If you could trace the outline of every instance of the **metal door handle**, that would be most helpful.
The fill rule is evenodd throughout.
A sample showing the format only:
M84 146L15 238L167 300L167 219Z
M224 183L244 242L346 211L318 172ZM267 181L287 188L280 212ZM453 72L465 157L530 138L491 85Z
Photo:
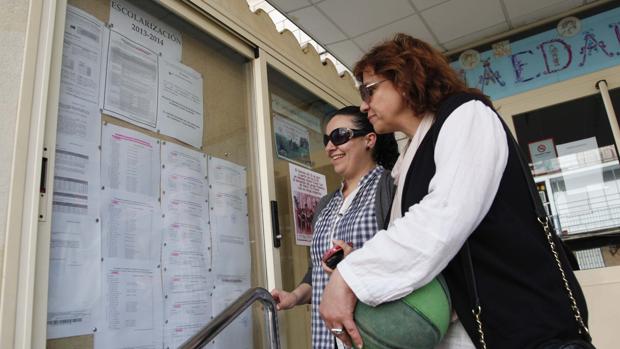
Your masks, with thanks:
M281 244L282 235L280 234L279 227L278 208L277 201L273 200L270 201L271 211L272 226L273 240L274 248L278 248L282 245Z

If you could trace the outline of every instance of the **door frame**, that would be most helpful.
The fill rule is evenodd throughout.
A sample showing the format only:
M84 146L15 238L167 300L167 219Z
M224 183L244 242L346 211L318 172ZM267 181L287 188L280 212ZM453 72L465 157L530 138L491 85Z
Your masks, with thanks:
M264 140L260 147L264 154L259 154L261 170L261 191L260 204L262 208L262 218L264 223L265 251L267 282L267 289L282 288L283 280L281 265L281 257L279 249L274 247L272 218L269 208L272 201L276 201L276 183L273 169L275 163L273 146L275 141L272 131L272 111L270 105L270 94L268 80L268 72L269 68L275 69L286 77L324 101L338 108L348 105L359 104L359 101L350 101L345 96L333 94L333 89L328 88L329 82L315 80L301 74L289 62L281 60L266 50L259 48L259 54L254 66L255 75L260 77L260 87L256 89L257 99L261 99L261 103L256 106L261 109L257 112L258 123L262 124L258 130L258 138ZM287 349L288 326L280 315L280 342L283 349ZM334 74L334 79L339 79L338 75Z
M5 253L2 265L3 270L0 303L0 347L26 349L37 346L33 338L40 330L34 323L37 319L37 311L40 306L39 291L36 286L41 278L40 269L36 262L38 258L38 246L43 239L38 233L38 222L40 211L39 197L42 160L46 152L44 138L47 123L55 114L57 110L49 114L48 102L54 91L51 69L55 58L53 49L58 26L64 27L64 15L58 18L58 14L66 5L66 0L30 1L29 5L23 56L23 65L19 95L13 162L10 168L10 173L6 238L4 248ZM47 293L44 302L47 306Z
M261 100L260 108L257 112L257 117L262 124L262 128L259 132L259 139L263 139L265 143L260 146L266 153L260 155L265 164L260 164L269 170L260 180L267 180L263 184L266 190L261 190L261 207L270 207L270 200L276 200L275 181L273 172L274 164L273 150L274 138L271 132L272 127L271 122L270 95L268 83L268 70L270 66L318 97L337 108L351 104L359 103L359 101L349 101L343 96L334 95L325 83L320 85L297 72L293 67L259 47L259 54L254 67L255 74L260 77L260 85L255 91L257 98ZM279 250L273 246L273 237L270 211L262 210L267 213L263 217L265 230L264 232L266 240L267 278L269 288L281 288L282 285Z

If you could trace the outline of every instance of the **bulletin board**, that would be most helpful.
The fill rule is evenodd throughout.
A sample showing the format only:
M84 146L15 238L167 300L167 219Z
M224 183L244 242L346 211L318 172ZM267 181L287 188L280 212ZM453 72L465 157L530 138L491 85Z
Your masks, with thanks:
M181 63L201 74L203 79L203 97L204 123L202 145L198 147L183 143L172 137L146 129L104 113L101 116L102 125L118 126L158 140L161 144L166 143L180 146L224 161L246 173L245 190L249 236L251 275L251 285L255 285L262 280L262 264L257 256L261 255L260 244L253 243L259 234L256 230L258 217L255 199L254 170L252 166L249 119L251 114L250 89L250 77L247 66L248 60L225 45L153 2L135 1L135 5L166 23L182 33L182 46ZM105 23L109 22L110 8L110 0L69 0L69 5L77 7ZM46 346L53 349L60 348L90 349L95 347L94 334L80 336L49 339ZM262 313L254 311L252 318L254 324L262 323ZM263 342L262 331L255 331L254 343Z

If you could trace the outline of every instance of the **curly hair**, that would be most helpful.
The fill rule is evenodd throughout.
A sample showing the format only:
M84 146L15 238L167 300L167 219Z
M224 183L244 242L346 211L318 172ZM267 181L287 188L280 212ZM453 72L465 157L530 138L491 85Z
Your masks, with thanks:
M363 73L365 69L372 68L376 74L381 75L392 82L402 94L408 105L416 115L421 116L428 112L436 113L439 106L445 98L455 93L464 92L472 93L481 97L490 103L488 99L480 90L468 87L453 68L449 64L445 56L426 42L402 33L397 33L393 38L374 47L356 63L353 72L358 81L363 81Z
M372 159L378 164L389 170L392 169L399 155L398 146L394 133L388 133L384 134L377 134L377 139L374 147L372 150ZM335 115L345 115L351 117L356 129L376 133L372 125L369 121L366 113L360 111L360 106L347 106L330 113L325 117L323 124L326 125Z

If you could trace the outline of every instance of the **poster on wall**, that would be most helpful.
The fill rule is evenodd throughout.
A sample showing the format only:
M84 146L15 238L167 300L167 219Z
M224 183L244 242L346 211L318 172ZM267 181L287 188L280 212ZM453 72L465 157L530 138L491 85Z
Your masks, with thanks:
M312 238L312 229L311 224L314 217L317 204L322 197L327 194L326 180L324 175L309 170L293 164L289 164L293 213L295 226L296 243L299 245L310 246Z
M133 41L115 31L111 31L110 34L107 58L107 66L103 104L103 108L106 113L152 131L156 130L158 86L158 57L156 53Z
M159 63L159 93L157 127L160 133L170 136L198 148L202 147L203 129L203 76L188 66L160 58Z
M166 58L177 61L181 61L182 45L182 36L180 32L157 18L149 14L137 6L134 6L130 1L122 0L110 0L110 16L109 23L114 29L133 41Z
M309 143L309 133L308 129L277 114L275 114L273 119L276 148L277 157L305 166L311 166Z

